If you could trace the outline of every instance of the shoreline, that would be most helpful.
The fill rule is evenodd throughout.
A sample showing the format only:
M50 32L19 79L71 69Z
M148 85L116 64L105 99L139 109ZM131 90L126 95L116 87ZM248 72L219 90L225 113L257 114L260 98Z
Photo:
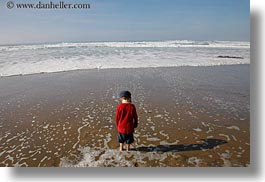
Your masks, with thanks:
M65 70L64 71L46 72L33 73L25 74L19 74L3 76L0 76L0 79L5 78L15 77L28 76L38 75L47 74L55 74L69 72L73 72L94 70L101 71L99 70L120 69L150 69L148 68L153 69L158 68L156 69L163 68L169 68L190 67L213 67L232 66L249 65L250 67L250 64L246 64L245 63L241 64L236 64L214 65L209 65L191 66L187 65L181 66L170 66L148 67L139 67L121 68L99 68L83 69Z
M47 74L37 74L21 76L7 77L0 79L1 92L0 97L0 116L1 148L0 166L88 166L92 164L96 166L177 166L181 167L196 166L250 166L250 80L249 76L250 64L246 65L233 65L200 67L138 68L125 69L77 70ZM137 151L126 153L119 153L116 138L117 134L114 119L115 110L119 101L118 96L119 90L127 89L131 91L133 102L136 106L140 122L135 134L136 145ZM122 161L120 164L117 157L121 157Z

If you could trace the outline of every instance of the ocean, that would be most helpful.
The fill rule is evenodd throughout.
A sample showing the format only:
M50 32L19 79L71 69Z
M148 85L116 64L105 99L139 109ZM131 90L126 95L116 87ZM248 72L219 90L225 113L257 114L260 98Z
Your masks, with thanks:
M173 40L169 41L159 41L119 42L93 42L71 43L62 43L15 45L4 45L0 46L0 77L6 76L21 75L50 72L56 72L73 70L86 69L126 68L166 67L191 66L204 66L225 65L250 64L250 42L226 41L200 41L178 40Z
M31 167L43 166L50 167L54 166L69 167L116 167L120 166L143 167L216 167L224 166L245 167L250 165L250 57L250 42L214 41L176 41L136 42L106 42L64 43L25 45L0 45L0 117L0 167L8 166ZM132 146L133 150L129 152L119 152L115 119L116 106L119 102L118 93L126 88L132 92L132 100L138 110L139 124L134 133L135 142ZM37 74L45 72L56 73L52 74Z

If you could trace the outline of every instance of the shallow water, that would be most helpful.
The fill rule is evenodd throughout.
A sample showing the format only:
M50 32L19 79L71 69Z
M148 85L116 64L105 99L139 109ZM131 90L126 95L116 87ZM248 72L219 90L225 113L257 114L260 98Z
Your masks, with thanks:
M246 166L250 165L249 110L249 65L236 66L201 67L197 68L190 67L168 68L90 70L3 78L0 81L1 88L0 101L0 129L1 133L0 138L0 166L112 166L240 166ZM133 102L137 107L140 123L135 133L135 144L131 147L135 150L128 152L118 152L117 134L114 120L115 110L119 101L117 97L119 90L129 89L133 96Z

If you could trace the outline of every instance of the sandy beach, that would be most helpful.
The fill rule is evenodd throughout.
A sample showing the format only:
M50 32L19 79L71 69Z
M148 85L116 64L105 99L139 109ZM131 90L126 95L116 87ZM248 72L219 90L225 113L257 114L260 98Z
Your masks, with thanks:
M108 69L95 69L4 77L0 77L0 143L0 166L36 166L93 167L106 166L163 167L170 166L174 167L189 166L213 167L230 166L237 167L250 165L250 93L249 64L245 65L185 67L144 68ZM137 109L140 123L135 133L135 139L134 150L127 152L119 152L114 118L116 107L119 101L118 96L119 92L124 89L132 91L132 100Z

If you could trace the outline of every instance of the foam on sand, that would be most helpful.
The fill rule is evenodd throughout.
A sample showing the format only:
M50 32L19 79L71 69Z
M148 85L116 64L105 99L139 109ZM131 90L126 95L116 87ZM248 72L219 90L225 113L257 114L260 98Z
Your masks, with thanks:
M126 166L130 167L134 165L133 164L132 162L125 159L125 157L124 153L118 153L117 150L105 149L100 149L96 150L89 147L84 147L86 148L81 149L82 160L74 164L70 161L64 158L62 160L61 158L61 162L60 166L65 167L97 167Z
M62 158L60 164L61 167L136 167L145 166L146 162L145 160L147 160L160 163L162 165L164 160L168 157L168 154L164 153L160 154L156 152L144 152L136 151L124 152L120 152L116 149L100 148L97 148L85 147L80 149L81 154L79 154L83 157L78 161L73 161L66 158Z

